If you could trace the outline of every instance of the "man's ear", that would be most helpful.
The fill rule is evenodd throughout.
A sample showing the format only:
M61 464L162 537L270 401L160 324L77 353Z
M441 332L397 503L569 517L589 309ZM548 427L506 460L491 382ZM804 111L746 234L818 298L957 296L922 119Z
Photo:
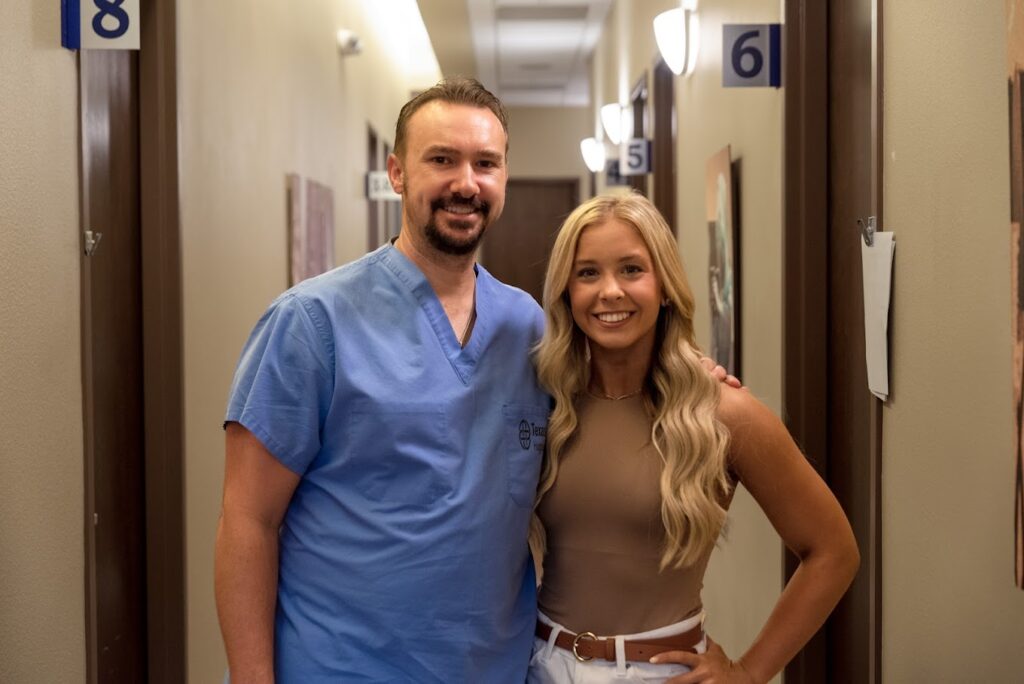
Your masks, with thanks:
M404 187L404 175L400 161L396 155L393 153L388 156L386 163L389 180L394 191L399 194L402 194Z

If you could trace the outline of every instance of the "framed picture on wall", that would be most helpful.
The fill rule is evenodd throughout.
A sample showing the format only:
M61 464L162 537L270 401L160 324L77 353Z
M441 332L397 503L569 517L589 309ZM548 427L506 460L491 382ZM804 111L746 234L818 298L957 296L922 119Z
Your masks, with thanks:
M288 229L290 252L289 285L294 285L308 278L329 271L334 266L334 240L333 191L329 186L302 177L297 174L287 174Z
M1024 590L1024 262L1024 247L1022 243L1021 226L1024 221L1024 71L1016 70L1008 78L1010 164L1011 192L1010 215L1011 271L1010 275L1013 347L1013 384L1015 491L1014 525L1015 531L1014 549L1016 586Z
M726 146L711 157L707 162L706 181L706 213L709 236L709 293L711 320L711 335L710 356L734 375L740 375L739 351L738 242L738 230L736 218L734 184L730 146Z

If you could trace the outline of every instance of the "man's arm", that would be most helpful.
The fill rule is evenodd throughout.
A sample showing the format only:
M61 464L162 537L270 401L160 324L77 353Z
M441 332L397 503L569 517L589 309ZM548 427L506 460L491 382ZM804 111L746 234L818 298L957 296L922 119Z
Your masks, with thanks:
M218 525L215 553L215 597L233 683L248 683L274 682L273 632L278 580L278 533L284 514L300 478L280 463L250 431L233 421L226 426L226 458L222 509Z

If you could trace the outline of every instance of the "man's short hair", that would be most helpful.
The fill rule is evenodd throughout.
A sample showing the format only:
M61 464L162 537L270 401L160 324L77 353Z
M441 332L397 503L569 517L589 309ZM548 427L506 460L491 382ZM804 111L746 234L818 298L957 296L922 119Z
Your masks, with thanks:
M432 87L417 95L403 106L398 117L395 134L394 153L399 157L403 156L408 123L414 113L429 102L438 101L456 105L465 105L489 109L500 122L506 135L506 155L508 150L508 119L506 110L498 98L475 79L459 76L455 76L442 80Z

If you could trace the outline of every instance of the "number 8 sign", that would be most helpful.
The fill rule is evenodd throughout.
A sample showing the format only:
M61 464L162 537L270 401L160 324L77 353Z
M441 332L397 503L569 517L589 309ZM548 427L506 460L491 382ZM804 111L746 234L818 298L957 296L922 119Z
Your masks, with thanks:
M723 87L750 87L769 86L777 88L781 86L781 24L725 24L723 28Z
M139 0L62 0L62 46L71 49L139 49Z

